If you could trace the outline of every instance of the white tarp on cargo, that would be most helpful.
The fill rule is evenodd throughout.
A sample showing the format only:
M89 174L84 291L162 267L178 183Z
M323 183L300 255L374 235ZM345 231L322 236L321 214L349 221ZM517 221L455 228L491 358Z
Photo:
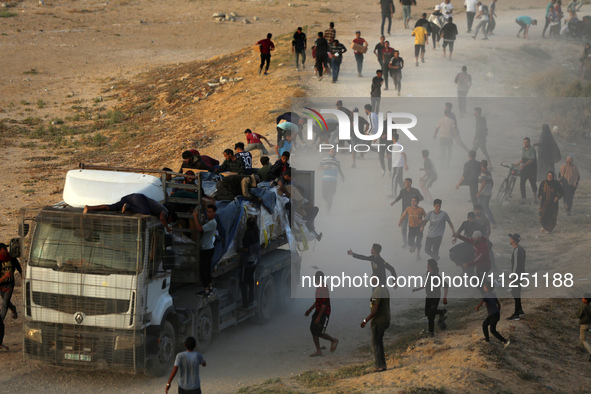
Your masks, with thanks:
M86 205L91 205L112 204L118 202L123 196L135 193L140 193L152 199L162 202L165 197L160 178L150 175L122 172L78 169L80 170L72 170L67 173L63 196L65 202L72 207L83 207Z

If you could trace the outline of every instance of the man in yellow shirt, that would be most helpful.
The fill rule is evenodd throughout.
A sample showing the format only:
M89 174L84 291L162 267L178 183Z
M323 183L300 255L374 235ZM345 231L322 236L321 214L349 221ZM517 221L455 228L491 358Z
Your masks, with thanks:
M428 38L428 34L426 29L422 26L416 26L412 32L411 35L415 37L415 52L416 66L419 66L419 54L420 52L421 62L424 63L425 45L429 45Z

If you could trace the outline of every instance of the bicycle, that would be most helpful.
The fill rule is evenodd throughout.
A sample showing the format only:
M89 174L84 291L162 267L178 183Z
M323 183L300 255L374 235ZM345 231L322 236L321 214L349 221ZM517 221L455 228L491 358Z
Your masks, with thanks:
M500 165L509 169L508 174L498 191L497 196L497 202L501 203L511 198L513 190L517 180L517 177L520 176L520 169L518 165L511 164L507 166L507 162L503 161Z

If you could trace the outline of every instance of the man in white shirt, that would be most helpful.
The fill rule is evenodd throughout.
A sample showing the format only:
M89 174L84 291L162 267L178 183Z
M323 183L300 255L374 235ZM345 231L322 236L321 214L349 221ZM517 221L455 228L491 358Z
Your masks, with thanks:
M397 186L399 186L400 190L404 189L403 178L403 170L408 171L407 158L406 154L403 150L403 146L398 142L400 136L396 133L393 133L392 137L394 142L392 146L392 165L393 169L392 174L392 196L397 196L398 194Z
M464 8L466 8L467 24L467 33L471 33L474 19L476 11L476 6L477 0L465 0Z
M448 20L450 16L452 16L453 9L453 5L451 4L451 0L443 0L445 1L440 4L440 10L444 17L446 22Z
M471 37L475 40L481 28L484 36L483 40L488 40L487 33L487 26L489 22L489 13L488 6L484 5L480 1L477 3L479 12L476 16L477 19L481 19L480 23L476 26L475 34Z

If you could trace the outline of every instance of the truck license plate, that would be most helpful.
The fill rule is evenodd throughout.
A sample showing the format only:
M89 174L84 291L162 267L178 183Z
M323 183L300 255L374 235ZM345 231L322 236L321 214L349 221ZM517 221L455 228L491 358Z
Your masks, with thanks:
M68 360L84 361L89 362L91 361L91 356L89 355L83 355L77 354L65 353L65 359Z

